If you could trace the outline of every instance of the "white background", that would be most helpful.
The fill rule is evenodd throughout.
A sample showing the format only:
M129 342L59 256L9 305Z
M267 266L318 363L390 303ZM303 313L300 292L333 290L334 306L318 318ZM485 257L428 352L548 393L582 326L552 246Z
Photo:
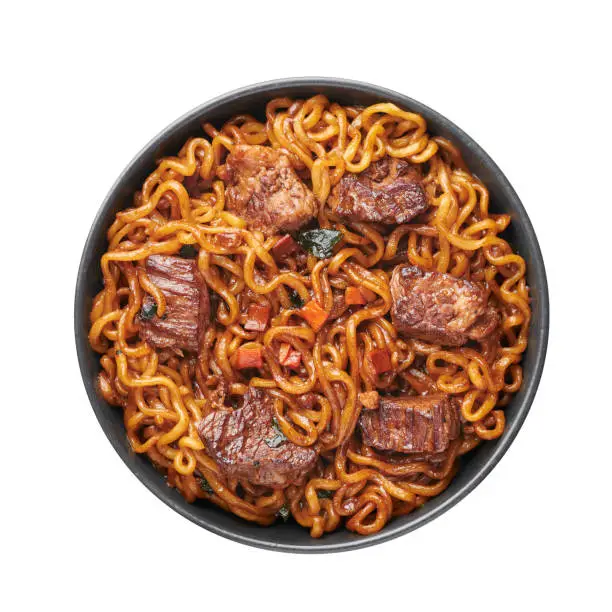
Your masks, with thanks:
M611 368L610 297L612 99L609 92L612 52L606 2L353 2L183 2L18 2L2 8L1 178L2 226L1 252L2 468L0 607L4 610L162 610L187 609L312 610L317 609L610 610ZM418 531L376 547L335 555L297 556L252 549L208 533L180 517L146 491L115 454L94 417L80 379L73 340L73 291L82 245L99 205L122 168L152 136L190 108L233 88L277 77L318 75L355 78L395 89L430 105L462 127L492 155L520 194L538 234L548 269L552 314L548 358L541 386L523 430L495 471L457 507Z

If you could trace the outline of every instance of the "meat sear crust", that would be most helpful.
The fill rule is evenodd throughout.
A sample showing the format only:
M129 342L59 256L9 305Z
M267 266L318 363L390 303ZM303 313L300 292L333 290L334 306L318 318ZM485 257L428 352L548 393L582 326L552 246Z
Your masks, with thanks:
M203 334L209 321L210 313L210 302L207 287L199 271L195 260L169 255L151 255L146 259L145 270L150 281L160 289L166 299L166 311L162 319L156 315L149 319L140 317L140 337L156 348L184 349L193 352L198 352ZM155 304L154 297L146 295L143 300L143 312Z
M405 224L428 208L427 197L422 186L422 177L418 166L404 160L385 157L369 166L364 172L358 174L346 173L332 191L329 201L332 210L340 216L363 222L390 224Z
M224 167L219 170L218 174L226 183L227 208L245 219L251 228L272 235L284 232L297 230L318 215L318 203L314 195L297 175L287 154L281 150L259 145L237 145L228 156Z
M305 476L315 466L318 454L313 448L299 446L284 438L274 426L274 416L273 399L264 391L254 388L249 388L241 408L234 410L218 410L210 414L201 421L198 427L198 432L210 455L217 463L227 477L245 479L254 484L275 488L284 488L292 484L302 484Z
M460 432L460 425L457 404L446 395L381 397L378 410L367 410L361 413L360 422L363 439L366 445L384 451L392 451L404 453L417 454L422 458L432 457L447 450L451 441L456 439Z
M394 269L390 284L392 299L391 313L393 324L397 330L405 335L437 344L453 346L461 346L469 340L482 340L493 332L499 322L499 317L495 309L488 305L489 290L484 283L455 278L449 274L433 271L425 271L415 266L401 265Z

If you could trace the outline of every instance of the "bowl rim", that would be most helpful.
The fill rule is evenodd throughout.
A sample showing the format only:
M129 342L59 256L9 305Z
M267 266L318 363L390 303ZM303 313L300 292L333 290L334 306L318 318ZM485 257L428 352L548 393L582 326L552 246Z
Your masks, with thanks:
M110 443L132 473L158 498L182 516L213 533L237 542L264 549L294 553L312 553L339 552L358 549L385 542L421 527L444 513L459 502L477 487L499 462L513 442L529 413L541 379L547 351L550 317L549 293L544 259L531 220L514 189L502 171L481 146L464 131L437 111L414 99L396 91L362 81L329 77L295 77L269 80L242 87L217 96L185 113L154 136L131 160L117 178L104 199L95 216L85 242L77 275L74 308L74 324L77 355L82 378L91 405L98 421ZM111 436L103 418L103 410L95 389L87 377L86 353L91 350L82 332L83 303L86 298L85 283L91 246L99 232L107 228L100 228L107 209L113 202L126 177L154 145L166 139L186 124L237 99L267 92L272 98L279 89L295 89L314 90L318 87L333 87L380 96L381 100L388 99L401 100L402 106L420 114L425 113L438 124L458 135L462 146L466 146L494 172L504 193L512 202L517 216L521 218L530 246L530 267L538 281L538 297L540 304L540 316L536 333L535 359L532 375L526 385L522 402L516 407L517 413L511 425L497 442L491 454L466 482L440 504L414 516L408 523L387 525L380 532L339 543L326 543L324 538L307 545L275 542L267 539L263 528L260 536L249 536L218 525L215 521L197 514L191 507L174 499L159 486L158 478L154 479L134 464L132 453Z

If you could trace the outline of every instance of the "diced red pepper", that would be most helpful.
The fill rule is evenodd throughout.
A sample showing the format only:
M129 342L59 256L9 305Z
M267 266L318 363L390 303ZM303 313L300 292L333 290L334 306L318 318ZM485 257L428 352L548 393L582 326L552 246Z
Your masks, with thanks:
M292 350L289 356L285 361L284 365L292 369L299 369L301 362L301 353L295 350Z
M293 253L298 249L298 245L292 237L288 234L286 234L278 241L272 249L272 252L275 257L281 258L288 255Z
M288 343L284 343L280 345L279 354L279 361L281 365L294 369L296 369L300 366L301 360L301 353L293 348Z
M377 349L369 352L368 356L377 374L381 374L385 372L389 371L393 369L392 365L389 351L386 349Z
M288 343L282 343L279 349L279 362L282 364L289 354L291 347Z
M247 319L244 325L244 329L248 331L255 331L260 332L265 331L270 313L270 304L250 304L247 313Z
M252 347L241 347L236 351L235 366L237 369L256 368L261 368L263 364L262 348L258 346Z
M361 291L360 288L352 286L348 286L345 292L345 302L347 306L354 305L366 305L366 300Z
M370 302L375 300L377 298L377 294L365 287L361 286L360 285L359 290L366 301L366 302Z
M318 303L316 300L311 300L299 310L301 315L308 323L313 330L317 332L322 328L329 315Z

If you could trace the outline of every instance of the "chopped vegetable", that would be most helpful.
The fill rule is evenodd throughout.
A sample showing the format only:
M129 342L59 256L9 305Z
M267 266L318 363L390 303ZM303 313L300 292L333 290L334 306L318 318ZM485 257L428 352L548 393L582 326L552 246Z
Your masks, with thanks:
M364 286L359 286L359 290L367 302L369 302L373 301L377 298L377 294L372 291Z
M345 302L347 306L354 305L363 305L367 303L364 296L358 287L348 286L345 292Z
M287 343L282 343L279 349L279 361L281 365L294 369L298 368L301 362L301 353L291 347L291 345Z
M277 434L270 438L268 438L264 440L267 445L271 448L276 448L281 445L284 441L284 438Z
M153 318L157 313L157 303L153 301L154 302L146 302L142 307L140 313L140 318L144 320L149 320Z
M282 365L284 361L285 361L291 350L291 346L287 343L284 343L280 345L278 357L279 357L279 361Z
M375 300L377 296L374 292L362 286L358 287L348 286L345 292L345 303L348 305L364 305Z
M286 505L283 505L279 510L276 515L281 518L284 522L288 521L291 515L289 510Z
M276 419L273 419L272 426L276 432L274 436L264 440L267 445L271 448L276 448L286 441L287 439L277 422Z
M302 247L311 253L316 257L320 259L331 257L333 251L333 247L342 239L342 232L337 230L325 229L315 229L299 232L297 235L297 240Z
M262 350L260 346L246 347L242 346L236 351L235 366L237 369L258 368L262 367L263 363Z
M205 492L209 494L214 494L214 490L206 479L207 478L201 477L199 480L200 488Z
M393 370L389 352L387 349L377 349L369 352L368 356L377 374L381 374L388 371Z
M198 250L195 245L190 244L186 244L181 247L179 251L179 255L184 258L188 258L190 259L194 258L198 256Z
M288 357L283 364L283 365L292 369L298 369L301 363L301 355L298 351L292 350Z
M317 497L321 499L325 499L326 498L328 499L333 497L334 493L335 492L331 490L319 489L317 491Z
M248 331L253 331L262 332L266 329L270 312L270 304L250 304L248 308L247 319L244 325L244 329Z
M304 302L298 292L294 290L290 290L289 293L289 297L292 303L296 308L300 308L304 306Z
M359 393L358 398L364 408L371 410L378 408L379 402L379 393L376 391L371 391L367 392Z
M300 312L301 316L305 319L313 330L317 332L322 328L329 315L318 303L316 300L310 300L306 305L301 308Z
M271 250L274 256L280 258L293 253L298 249L298 245L290 234L286 234L279 240Z

